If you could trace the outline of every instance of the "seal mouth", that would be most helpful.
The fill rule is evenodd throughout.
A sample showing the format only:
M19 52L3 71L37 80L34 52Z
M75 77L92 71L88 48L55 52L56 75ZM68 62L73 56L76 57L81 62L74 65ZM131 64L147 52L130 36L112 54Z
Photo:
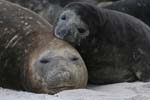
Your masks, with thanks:
M49 90L48 94L55 94L63 90L67 90L74 89L76 87L72 85L65 85L67 86L62 86L54 87L50 88L52 87L49 88L50 92Z
M55 36L58 38L63 40L64 36L61 36L55 32Z
M54 34L57 38L62 39L64 38L65 34L64 35L61 31L60 33L57 28L56 28L54 32Z

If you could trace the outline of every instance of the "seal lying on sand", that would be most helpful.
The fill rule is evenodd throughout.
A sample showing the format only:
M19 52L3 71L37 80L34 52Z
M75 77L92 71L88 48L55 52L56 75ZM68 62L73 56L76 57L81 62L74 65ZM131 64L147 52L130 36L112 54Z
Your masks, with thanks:
M89 82L97 84L104 84L118 82L133 81L137 80L144 81L150 81L150 30L149 26L148 26L138 19L127 14L107 9L97 8L89 4L81 3L71 3L65 7L56 24L54 30L57 37L65 40L72 44L79 51L83 58L87 66L89 74Z
M66 43L60 40L55 38L52 33L52 26L45 21L37 15L30 11L17 5L1 0L0 1L0 86L8 88L18 89L22 89L28 91L43 93L48 93L52 94L66 89L80 88L86 86L87 80L87 71L84 63L82 59L76 50Z

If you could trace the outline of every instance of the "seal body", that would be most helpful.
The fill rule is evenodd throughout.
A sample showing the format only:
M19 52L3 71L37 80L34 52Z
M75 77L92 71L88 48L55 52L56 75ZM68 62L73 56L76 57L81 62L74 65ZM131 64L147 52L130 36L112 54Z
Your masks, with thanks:
M85 65L82 59L76 50L66 43L60 40L55 38L52 34L52 26L36 14L24 8L14 4L1 0L0 1L0 70L0 86L8 88L23 90L42 93L49 93L51 94L56 93L62 90L77 88L80 88L86 86L87 80L87 73Z
M111 3L108 5L102 6L105 8L115 10L126 13L135 17L136 17L144 22L148 25L150 26L150 1L148 0L119 0L121 1L113 2L111 5Z
M145 24L141 21L136 18L121 12L99 8L97 8L89 4L81 3L71 3L65 7L56 24L54 29L56 37L63 39L67 41L75 47L76 47L82 56L87 66L89 75L89 82L97 84L105 84L119 82L124 82L128 81L129 82L137 80L144 81L149 81L150 79L150 27Z

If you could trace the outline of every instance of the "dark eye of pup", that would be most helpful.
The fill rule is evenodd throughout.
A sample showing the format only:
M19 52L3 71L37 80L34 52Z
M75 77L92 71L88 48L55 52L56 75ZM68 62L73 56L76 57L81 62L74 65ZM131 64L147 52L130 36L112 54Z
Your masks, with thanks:
M80 33L84 33L86 30L83 28L77 28Z
M61 18L61 20L66 20L66 16L64 14Z

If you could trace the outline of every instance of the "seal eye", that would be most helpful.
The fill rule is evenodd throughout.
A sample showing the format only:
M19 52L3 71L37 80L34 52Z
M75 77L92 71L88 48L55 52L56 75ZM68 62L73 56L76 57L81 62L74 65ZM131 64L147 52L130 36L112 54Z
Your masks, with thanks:
M61 18L61 20L66 20L66 16L64 14Z
M41 62L39 63L45 64L49 63L49 60L45 59L43 59L39 61Z
M83 28L77 28L80 33L83 33L87 31Z
M71 57L71 61L77 61L79 59L77 57L73 57L72 59Z

